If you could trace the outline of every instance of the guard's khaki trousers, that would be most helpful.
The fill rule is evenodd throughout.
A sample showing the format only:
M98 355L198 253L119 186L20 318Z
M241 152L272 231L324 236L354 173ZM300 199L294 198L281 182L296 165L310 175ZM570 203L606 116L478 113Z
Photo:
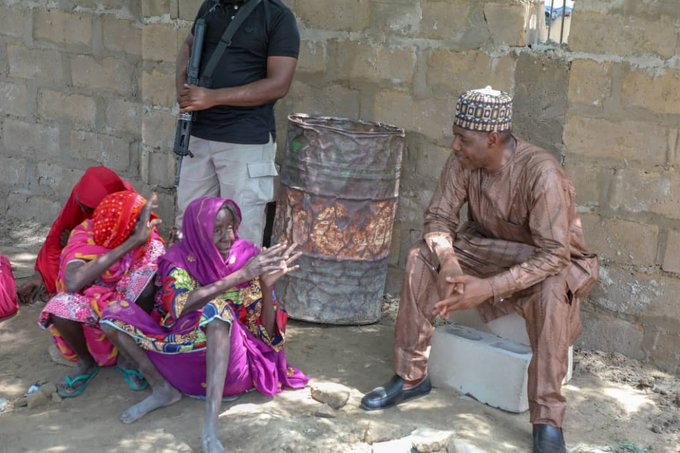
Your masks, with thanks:
M487 320L517 311L524 317L533 354L528 370L528 394L531 422L548 424L558 427L562 427L567 400L561 395L561 386L568 368L568 348L580 331L580 318L572 310L578 310L578 304L567 291L566 270L516 294L500 303L484 302L479 308L482 315ZM432 309L439 298L436 285L436 267L428 247L422 241L410 250L407 261L395 331L395 372L405 380L419 380L426 375L431 338L434 332ZM464 273L480 277L495 275L524 260L533 253L533 247L519 243L483 238L473 238L459 233L454 246L456 254Z
M238 231L239 237L250 241L261 247L266 219L265 212L266 203L273 200L274 192L274 179L277 173L274 163L276 144L270 139L269 143L261 145L248 145L218 142L191 137L190 148L195 157L185 157L182 162L179 185L177 189L177 213L174 226L181 228L184 211L191 201L202 196L213 196L234 200L240 207L243 219Z

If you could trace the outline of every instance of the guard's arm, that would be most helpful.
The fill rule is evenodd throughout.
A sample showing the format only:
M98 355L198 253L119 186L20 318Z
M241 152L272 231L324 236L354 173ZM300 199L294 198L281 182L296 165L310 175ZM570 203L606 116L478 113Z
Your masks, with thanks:
M176 60L176 89L177 101L180 102L180 94L187 80L187 68L189 59L191 55L191 49L193 45L194 37L192 33L190 32L185 39L178 53Z
M254 107L278 100L286 95L291 85L298 59L292 57L278 56L273 56L267 58L267 77L242 86L216 89L210 89L186 84L182 87L179 100L181 111L196 111L208 109L218 105L238 107Z

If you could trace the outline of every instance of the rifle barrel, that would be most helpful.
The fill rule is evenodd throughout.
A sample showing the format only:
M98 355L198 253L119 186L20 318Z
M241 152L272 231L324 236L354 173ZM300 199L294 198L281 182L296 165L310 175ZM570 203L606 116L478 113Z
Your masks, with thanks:
M191 126L195 117L193 112L189 113L179 113L173 150L176 155L176 163L175 186L178 186L180 177L182 160L184 156L194 157L189 148L189 144L191 133ZM187 83L191 85L198 85L201 57L206 29L206 24L205 19L200 18L196 20L194 30L194 39L187 67Z

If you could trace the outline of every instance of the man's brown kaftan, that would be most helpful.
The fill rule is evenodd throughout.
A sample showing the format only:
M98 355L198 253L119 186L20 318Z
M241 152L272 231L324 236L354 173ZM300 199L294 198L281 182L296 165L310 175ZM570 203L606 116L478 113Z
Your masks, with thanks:
M465 169L458 155L452 154L442 171L438 186L425 213L424 237L443 236L454 245L455 254L464 273L490 279L494 297L477 307L485 322L516 310L525 318L533 355L528 371L529 385L528 392L531 422L562 426L566 403L561 394L561 384L567 369L567 350L580 334L579 300L595 285L598 269L597 257L586 251L580 219L575 209L573 186L556 160L546 151L519 139L513 156L503 168L493 174L481 169ZM419 380L425 375L433 327L432 308L439 298L436 284L438 264L436 256L422 240L409 252L395 332L395 371L406 380ZM468 203L468 221L459 228L459 212Z

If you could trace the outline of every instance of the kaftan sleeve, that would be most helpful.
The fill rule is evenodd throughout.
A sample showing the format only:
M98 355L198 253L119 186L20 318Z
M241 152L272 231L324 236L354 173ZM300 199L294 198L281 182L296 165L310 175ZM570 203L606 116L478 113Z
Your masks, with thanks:
M424 230L423 237L431 248L432 241L443 243L448 247L452 247L460 220L460 210L467 200L467 189L469 177L469 172L464 169L460 160L455 154L451 154L443 169L429 205L424 214Z

